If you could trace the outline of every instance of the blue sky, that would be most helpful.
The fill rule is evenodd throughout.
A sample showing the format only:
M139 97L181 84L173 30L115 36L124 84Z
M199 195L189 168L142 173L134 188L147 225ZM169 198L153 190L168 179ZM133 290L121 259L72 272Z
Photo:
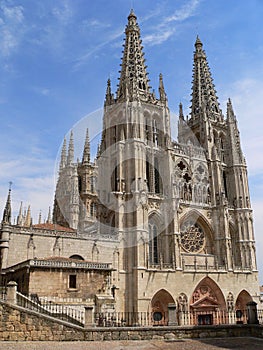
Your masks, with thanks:
M17 213L20 201L26 206L30 203L35 221L40 209L43 218L47 216L48 209L53 203L56 158L64 136L79 120L88 115L89 125L95 131L99 129L107 78L111 77L114 92L116 88L125 27L131 5L134 9L140 26L151 86L158 92L158 75L162 72L171 111L177 114L178 104L182 102L187 115L190 103L194 41L198 33L204 45L222 110L226 112L226 100L231 97L240 128L242 145L248 164L250 189L255 216L255 231L257 243L258 266L261 271L260 279L263 284L263 237L261 231L263 224L262 210L263 206L263 140L262 136L263 124L262 112L263 92L263 25L263 2L259 0L156 0L111 0L44 0L0 0L0 118L1 126L0 149L0 202L3 209L8 189L8 182L12 180L13 214Z

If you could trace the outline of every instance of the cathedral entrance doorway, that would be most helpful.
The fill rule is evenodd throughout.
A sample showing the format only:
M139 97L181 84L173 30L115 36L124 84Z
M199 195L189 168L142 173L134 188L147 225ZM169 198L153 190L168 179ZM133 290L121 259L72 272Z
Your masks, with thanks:
M226 306L225 299L221 290L218 286L213 280L208 277L206 277L198 284L193 293L191 298L190 305L191 323L200 325L207 324L218 324L220 319L221 313L223 314L226 310Z
M161 289L154 295L152 299L151 304L152 319L153 325L167 325L168 323L168 304L170 303L175 304L175 302L173 298L170 293L163 289Z
M253 300L251 296L247 291L243 290L239 293L239 294L236 301L235 306L235 310L240 310L245 311L247 308L247 303L252 301Z

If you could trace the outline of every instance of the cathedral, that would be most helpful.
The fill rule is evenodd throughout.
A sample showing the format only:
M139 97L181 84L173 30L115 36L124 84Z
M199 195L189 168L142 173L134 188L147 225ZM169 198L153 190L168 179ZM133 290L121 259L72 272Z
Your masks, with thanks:
M169 304L175 305L178 310L200 312L218 310L227 311L244 310L249 301L259 301L259 287L253 227L253 213L251 208L246 161L242 151L236 116L230 98L227 103L226 116L222 113L201 39L197 37L194 46L192 91L190 113L186 116L180 103L178 122L178 141L171 139L170 113L163 75L159 75L159 93L157 97L150 86L137 17L132 9L128 17L119 81L116 93L112 93L111 80L107 82L101 139L95 159L91 159L90 138L87 130L82 159L76 161L74 153L74 133L63 144L53 209L46 222L33 223L30 217L30 208L24 216L22 209L14 223L11 214L11 189L8 194L1 225L1 282L3 286L10 280L17 282L20 293L80 307L93 304L95 312L111 311L124 312L152 312L155 320L161 320L167 313Z

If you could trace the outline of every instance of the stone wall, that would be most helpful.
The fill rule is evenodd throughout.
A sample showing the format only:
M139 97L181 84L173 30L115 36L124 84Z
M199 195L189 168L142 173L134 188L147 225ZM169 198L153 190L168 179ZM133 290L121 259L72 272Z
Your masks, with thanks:
M76 326L71 325L63 321L55 320L49 316L41 315L33 311L28 311L20 307L11 305L0 301L0 317L1 321L0 336L0 340L24 341L28 340L37 341L41 340L50 341L61 341L65 340L72 341L81 341L86 340L90 341L119 340L149 340L153 339L168 340L186 338L200 338L223 337L245 337L250 336L263 337L263 325L231 325L175 327L130 327L108 328L90 328L86 329Z

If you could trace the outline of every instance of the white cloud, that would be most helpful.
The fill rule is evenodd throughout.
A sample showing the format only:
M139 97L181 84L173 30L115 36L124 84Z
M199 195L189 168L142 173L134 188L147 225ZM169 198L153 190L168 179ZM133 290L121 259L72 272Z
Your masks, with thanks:
M86 31L92 29L103 29L111 27L112 26L108 23L100 21L97 19L90 19L88 20L84 20L81 25L81 29L84 31Z
M7 57L14 52L19 45L23 37L25 29L24 22L24 10L22 6L14 6L8 5L8 3L4 1L0 6L0 35L1 39L0 44L0 54L5 57Z
M7 160L7 157L0 159L1 166L0 179L0 201L1 205L0 212L2 212L7 197L8 185L9 181L12 181L12 214L13 220L17 216L21 200L26 208L30 204L34 224L37 222L39 211L42 210L43 216L47 214L49 206L52 206L53 202L53 197L55 185L55 179L54 168L55 162L51 159L46 159L42 157L29 157L21 156L11 160Z
M185 4L179 9L174 12L175 13L165 19L165 22L179 21L183 21L194 15L199 4L200 4L200 0L191 0Z
M160 44L169 39L174 33L175 29L173 27L172 29L162 30L164 31L159 31L159 32L147 35L143 38L143 42L146 44L152 45L151 46Z
M64 1L59 5L58 5L52 9L52 13L55 18L60 22L65 25L69 23L71 20L73 16L73 10L68 1Z
M175 11L173 15L166 17L160 22L158 26L152 28L152 33L145 35L143 39L143 42L148 44L152 46L161 44L169 39L176 31L176 27L177 23L171 23L174 22L182 22L195 15L197 8L200 3L200 0L192 0L187 2L179 9ZM152 16L159 14L159 11L152 13Z

